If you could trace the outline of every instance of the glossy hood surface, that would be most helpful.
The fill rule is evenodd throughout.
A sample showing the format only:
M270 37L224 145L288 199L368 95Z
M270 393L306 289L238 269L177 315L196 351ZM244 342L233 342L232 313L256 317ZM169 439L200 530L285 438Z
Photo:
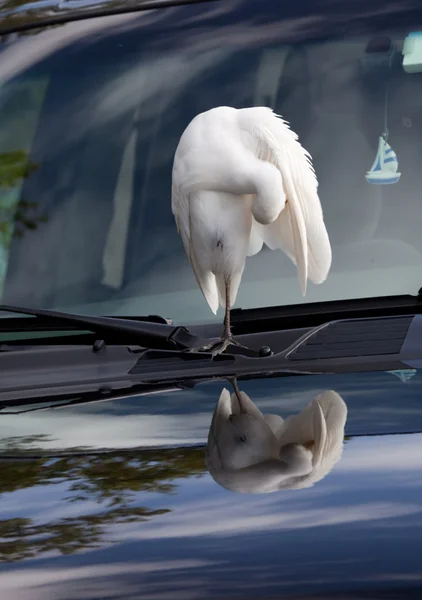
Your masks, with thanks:
M2 460L0 486L0 589L7 600L75 599L306 598L385 598L420 597L422 536L421 468L422 454L421 371L411 371L283 377L238 381L241 405L230 382L215 380L188 390L23 414L3 414L0 424ZM293 456L296 444L302 444L303 454ZM316 466L325 467L314 476Z

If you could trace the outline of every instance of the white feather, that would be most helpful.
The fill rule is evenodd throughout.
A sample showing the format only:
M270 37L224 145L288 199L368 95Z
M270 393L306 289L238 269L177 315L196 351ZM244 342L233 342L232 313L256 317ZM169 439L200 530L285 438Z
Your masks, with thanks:
M263 230L264 226L259 223L253 218L252 223L251 230L249 238L248 256L253 256L261 251L264 243L264 235Z
M206 465L215 482L230 490L245 493L268 493L284 489L301 489L310 487L325 477L341 458L343 450L345 426L347 418L347 407L343 399L334 391L328 390L316 396L299 414L291 415L284 420L277 415L262 413L244 392L239 392L242 403L242 412L239 408L239 402L235 394L230 395L228 390L224 389L215 408L209 432L206 453ZM311 448L305 446L312 442Z
M331 248L323 217L318 191L318 184L309 153L301 146L296 135L282 118L265 106L239 110L239 122L250 143L255 143L255 150L260 158L273 164L282 172L283 188L288 202L274 222L261 229L264 241L271 249L279 248L285 252L297 267L299 282L304 296L306 292L306 283L308 278L317 284L325 281L331 266Z
M326 279L331 265L331 249L317 192L318 183L309 156L285 122L268 108L256 107L238 110L230 107L218 107L195 116L182 135L174 157L172 188L172 209L178 229L198 283L212 311L216 313L219 305L225 306L225 282L231 282L230 305L234 304L247 257L259 253L264 242L270 249L282 249L296 265L301 289L305 296L307 278L319 284Z

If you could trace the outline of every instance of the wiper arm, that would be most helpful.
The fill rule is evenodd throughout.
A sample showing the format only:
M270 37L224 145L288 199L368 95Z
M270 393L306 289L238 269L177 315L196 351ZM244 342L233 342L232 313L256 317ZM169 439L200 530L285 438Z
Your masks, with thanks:
M86 328L99 336L110 337L110 334L120 334L129 342L148 348L163 349L187 349L196 347L201 344L203 340L197 336L193 335L183 326L175 326L162 323L141 321L110 317L79 315L63 312L10 305L0 305L0 311L33 316L45 322L57 325L72 325ZM1 330L1 318L0 320L0 332Z

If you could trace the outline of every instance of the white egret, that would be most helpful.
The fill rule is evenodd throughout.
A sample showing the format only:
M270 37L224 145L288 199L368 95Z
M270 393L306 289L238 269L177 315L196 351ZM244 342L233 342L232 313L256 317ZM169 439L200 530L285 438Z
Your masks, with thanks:
M296 266L302 294L306 294L307 279L319 284L326 280L331 264L331 248L317 191L318 184L309 153L301 146L296 135L284 120L267 107L256 107L241 109L221 106L197 115L189 124L182 135L175 153L172 176L172 212L198 284L213 313L217 313L219 305L225 308L224 332L219 342L198 348L194 351L210 350L213 356L222 352L231 344L241 345L232 338L230 326L230 309L235 302L245 265L246 257L257 254L265 243L269 248L283 250Z
M209 433L206 454L207 467L214 480L224 488L241 493L268 493L284 489L299 489L309 487L326 476L342 456L347 409L345 402L336 392L329 390L317 395L305 409L297 415L292 415L284 420L278 415L263 414L245 393L239 391L235 384L235 393L231 395L227 389L223 389L215 409Z

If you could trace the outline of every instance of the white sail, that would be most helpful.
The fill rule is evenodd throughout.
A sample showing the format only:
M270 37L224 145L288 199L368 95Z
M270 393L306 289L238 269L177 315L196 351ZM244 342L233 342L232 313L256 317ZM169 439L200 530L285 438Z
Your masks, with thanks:
M391 147L381 135L379 139L377 155L371 168L367 173L366 176L368 183L382 184L391 184L399 181L401 173L397 172L398 168L398 164L397 155Z
M391 172L396 173L398 169L398 163L397 156L393 149L383 140L384 148L384 153L383 151L384 159L384 169Z

